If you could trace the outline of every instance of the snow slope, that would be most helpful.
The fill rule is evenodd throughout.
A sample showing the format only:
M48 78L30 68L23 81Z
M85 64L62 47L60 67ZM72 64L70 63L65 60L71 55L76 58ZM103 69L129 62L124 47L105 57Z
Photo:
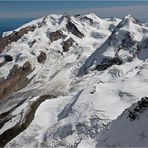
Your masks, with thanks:
M102 135L106 129L107 124L116 121L123 111L144 96L148 96L147 87L148 78L147 74L148 70L147 53L148 48L147 44L148 32L146 25L139 22L131 16L127 16L121 20L116 18L101 19L94 14L90 14L82 16L56 15L51 14L46 17L36 20L17 29L16 32L27 26L36 26L35 30L31 31L24 35L17 41L12 43L6 47L2 54L11 55L14 60L0 67L0 77L7 78L12 68L16 63L20 67L28 60L31 64L33 70L27 77L32 80L24 88L16 92L12 95L10 100L0 102L1 107L0 110L2 114L10 110L17 104L24 101L20 106L15 108L11 113L14 117L10 116L10 120L6 121L0 130L1 134L24 120L31 104L38 101L42 96L47 95L43 102L38 107L34 115L33 120L27 128L6 144L6 147L16 146L23 147L31 146L32 147L41 147L45 146L52 147L95 147L96 145L109 146L105 142L100 144L98 139L100 138L100 130ZM37 59L41 52L45 53L47 57L44 62L40 63ZM71 38L72 43L65 43L71 46L68 51L64 51L63 46L66 41ZM135 145L138 143L130 143L125 146ZM128 122L125 122L125 126L128 126ZM105 133L103 139L109 133ZM127 138L121 145L127 141ZM119 123L119 130L121 127Z
M147 136L148 138L148 131L147 127L148 121L148 98L146 97L144 98L142 98L139 102L134 104L129 108L124 111L121 116L119 116L115 121L111 121L113 122L99 135L98 140L96 147L147 147L148 145Z

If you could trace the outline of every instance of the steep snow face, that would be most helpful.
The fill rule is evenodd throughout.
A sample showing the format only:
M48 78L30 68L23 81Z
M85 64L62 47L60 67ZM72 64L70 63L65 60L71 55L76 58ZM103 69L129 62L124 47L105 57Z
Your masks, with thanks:
M147 147L148 145L148 139L147 141L148 135L148 131L147 127L148 121L148 98L146 97L144 98L142 98L139 102L134 104L129 108L124 111L121 116L120 116L114 121L112 121L106 129L104 129L98 137L98 142L96 146L97 147L139 147Z
M27 77L30 81L26 87L13 94L8 101L1 101L1 106L0 111L3 113L12 109L10 115L4 120L2 128L0 130L2 134L13 126L22 121L31 109L32 104L37 103L34 108L44 101L38 108L36 112L31 116L33 121L27 128L8 143L6 147L16 146L23 147L31 146L38 147L48 146L51 147L82 147L86 146L95 147L97 142L96 137L100 136L100 131L104 129L108 123L115 119L127 108L133 103L138 101L142 96L148 96L147 87L148 78L147 73L148 69L147 56L143 57L147 51L147 36L148 28L130 16L128 16L121 20L115 18L107 19L98 18L94 13L82 16L78 15L70 17L69 15L50 15L39 20L30 23L36 26L35 30L23 35L18 41L12 43L4 49L3 55L7 54L12 56L14 61L5 63L0 69L2 72L0 77L7 77L10 70L16 64L22 66L27 60L31 63L33 71ZM19 108L15 105L20 103ZM2 62L5 59L1 58ZM22 29L20 27L18 31Z
M80 68L79 75L81 76L87 73L91 70L96 69L100 70L104 70L113 65L118 65L123 64L123 63L132 61L133 59L134 58L138 56L139 59L145 60L144 55L146 51L144 50L148 47L144 46L142 48L142 42L146 43L144 44L145 46L147 41L148 35L148 28L143 25L134 18L129 15L129 16L126 17L122 19L122 21L116 26L107 40L90 56L86 61L84 65Z

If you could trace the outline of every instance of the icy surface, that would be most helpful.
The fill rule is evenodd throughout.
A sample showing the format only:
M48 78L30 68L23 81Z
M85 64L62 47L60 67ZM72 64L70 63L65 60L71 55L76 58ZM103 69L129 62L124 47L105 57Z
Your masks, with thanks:
M148 28L143 24L138 23L133 17L129 15L122 20L115 18L102 19L94 14L89 14L82 16L72 16L70 21L73 22L80 32L84 34L84 38L80 38L70 32L65 28L68 21L68 16L50 14L46 17L36 20L21 27L36 25L44 20L44 25L35 29L35 31L27 33L19 40L10 44L4 51L3 54L11 55L15 60L0 67L0 77L7 77L14 64L21 66L27 61L29 61L33 68L33 72L28 75L28 79L34 77L26 87L18 92L22 94L9 102L2 102L0 109L1 113L8 110L21 100L26 99L22 105L15 109L13 114L17 116L5 124L0 130L1 133L15 125L20 118L19 115L22 110L26 108L30 101L36 101L37 98L42 95L52 95L57 96L53 99L44 101L37 109L33 120L26 130L21 133L8 143L6 147L16 146L23 147L41 147L45 146L50 147L95 147L98 142L99 135L109 122L116 119L127 108L144 96L148 96L148 74L147 76L148 70L147 53L148 47L145 40L148 36ZM121 64L113 64L102 70L97 69L97 66L106 58L111 59L117 56L122 61ZM56 32L54 31L61 30L65 37L52 42L50 40L48 36L51 32ZM62 43L71 37L76 42L70 47L68 52L63 52ZM36 60L41 51L46 53L47 57L44 63L40 63ZM119 127L120 130L123 123L124 128L129 125L129 131L132 130L128 122L125 124L120 119L119 123L122 122ZM123 44L119 52L118 50L119 46L123 40L127 44ZM143 121L142 126L146 127L147 120L145 119ZM138 127L139 122L143 119L136 121L133 124ZM119 146L128 140L127 139L121 143L111 146ZM105 142L101 146L109 146ZM36 41L31 47L30 45L34 40ZM121 131L117 131L116 137L118 138L118 134ZM4 36L9 34L12 32L4 33ZM136 146L140 140L136 143L132 144ZM130 142L126 144L130 147ZM107 133L110 137L111 132ZM16 31L20 30L22 28L18 28ZM145 146L148 146L145 140ZM140 46L140 50L136 49ZM144 114L142 118L146 118Z

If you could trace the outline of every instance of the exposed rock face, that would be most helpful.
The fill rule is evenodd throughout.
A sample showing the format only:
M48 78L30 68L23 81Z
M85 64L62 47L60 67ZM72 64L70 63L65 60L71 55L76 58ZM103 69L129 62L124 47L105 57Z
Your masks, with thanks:
M67 30L76 36L80 38L83 38L84 36L84 34L78 30L78 29L75 24L70 21L68 21L68 23L66 25Z
M120 42L117 38L117 35L115 33L111 35L108 39L109 45L118 46L120 44L121 47L122 45L122 48L126 48L129 49L136 44L136 41L135 41L133 36L132 33L128 32L125 31L125 36L124 37Z
M32 68L30 63L28 62L26 62L22 67L18 67L18 65L14 65L14 66L11 70L7 78L8 79L1 79L0 82L0 99L2 99L6 97L12 93L21 89L27 85L30 80L27 77L27 75L31 73L32 72Z
M138 102L137 106L135 106L135 108L131 111L129 111L129 113L128 117L129 117L131 121L136 120L138 117L139 119L139 114L142 114L148 107L148 97L145 97L143 98L139 101Z
M42 22L38 22L38 28L40 28L44 26L45 24L46 26L46 22L47 16L43 18Z
M133 39L133 37L131 33L129 32L127 32L125 39L122 40L122 47L127 48L132 48L130 47L134 46L135 42L136 43Z
M129 23L129 20L133 21L132 22L141 26L142 25L140 21L133 17L129 15L129 16L126 17L122 19L122 20L115 28L112 33L113 34L117 31L124 26Z
M40 55L37 57L38 62L40 63L44 63L47 57L46 53L41 51Z
M116 25L112 24L108 26L110 27L108 28L110 31L114 31L112 30L116 27L114 26Z
M100 65L98 65L97 64L96 69L100 71L105 70L109 67L115 64L115 65L119 65L123 63L122 62L120 58L116 57L112 58L104 58Z
M82 22L84 20L88 20L90 24L91 25L95 24L94 23L93 19L90 18L86 16L85 16L81 18Z
M56 30L58 31L52 32L50 33L49 37L51 42L55 41L64 37L64 36L61 30Z
M65 52L69 51L69 49L73 44L75 41L71 38L67 39L65 42L64 40L63 51Z
M82 15L78 14L73 15L76 17L80 17Z
M127 16L114 28L111 34L103 44L99 47L97 51L96 51L86 60L84 64L80 69L78 75L88 74L86 73L91 69L89 69L92 65L93 69L95 69L94 67L100 71L104 70L113 65L119 65L123 63L124 62L132 62L134 58L138 55L141 48L147 48L147 42L146 38L145 41L143 38L143 43L145 44L138 44L141 43L142 36L143 34L141 25L139 21L134 18L130 16ZM108 55L107 50L110 50L111 52L110 48L114 49L112 53L113 54L109 54ZM138 28L133 31L132 30L132 24L135 28ZM127 52L124 56L120 54L127 51ZM99 55L105 55L103 58ZM92 38L94 35L95 34L92 34ZM94 55L97 54L97 56Z
M38 41L34 40L30 43L30 48Z
M0 147L3 147L11 140L16 136L26 129L30 124L34 118L34 113L35 115L36 110L41 103L47 99L53 99L54 97L55 96L47 95L43 95L41 96L35 101L30 102L27 107L29 109L25 112L23 109L20 115L20 122L17 123L17 124L0 135ZM9 111L5 113L1 114L0 115L0 128L2 128L6 122L13 120L14 116L12 116L12 114L15 108L16 108L20 106L22 104L20 103L13 109L12 109Z
M13 57L9 55L4 55L4 58L6 62L10 62L13 61Z
M12 44L10 43L15 42L19 40L23 35L28 33L30 31L34 31L36 28L36 26L28 26L26 27L21 29L17 32L13 32L13 33L5 37L1 38L0 39L0 53L4 50L7 45L8 47L8 44Z
M42 21L42 24L45 25L46 25L46 22L47 16L45 16Z
M13 57L9 55L1 55L0 57L4 59L2 60L4 61L0 62L0 67L1 67L7 63L8 62L9 62L13 61Z

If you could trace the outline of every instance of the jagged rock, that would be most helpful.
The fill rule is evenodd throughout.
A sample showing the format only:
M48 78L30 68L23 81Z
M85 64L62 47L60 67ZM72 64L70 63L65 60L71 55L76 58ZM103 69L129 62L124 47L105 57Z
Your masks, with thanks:
M130 47L134 46L135 42L136 43L133 39L133 37L131 33L129 32L128 31L125 37L121 42L122 42L122 47L125 48L132 48Z
M18 67L18 65L14 65L14 66L11 70L7 78L5 79L1 79L0 84L0 99L6 98L6 97L12 93L17 91L23 88L27 85L30 80L27 77L27 75L31 73L32 72L32 68L30 63L28 62L26 62L22 67Z
M139 101L138 102L136 106L135 106L133 110L129 110L129 112L128 116L130 119L132 121L140 117L139 114L142 114L148 107L148 97L145 97L143 98Z
M94 86L92 90L91 89L90 94L94 94L96 91L96 86Z
M122 20L115 28L112 33L113 34L118 30L127 24L128 24L129 21L133 21L132 22L141 26L142 25L140 21L133 17L129 15L129 16L126 17L122 19Z
M133 38L133 35L129 32L124 31L126 32L124 37L121 41L117 39L117 35L114 33L111 34L108 39L108 42L110 46L118 46L120 43L120 47L121 45L123 49L124 48L127 49L125 48L129 49L136 44L136 42Z
M42 22L38 22L38 28L40 28L48 24L46 24L46 18L47 20L48 16L44 16L46 17L43 17Z
M38 41L34 40L30 43L30 48Z
M0 62L0 67L1 67L7 63L8 62L9 62L13 61L13 57L9 55L1 55L0 58L4 59L2 60L4 61Z
M4 50L7 45L8 47L8 44L12 44L10 43L15 42L19 40L23 35L28 33L30 31L34 31L36 28L36 26L28 26L26 27L21 29L17 32L15 31L11 34L2 38L0 38L0 53Z
M46 25L46 20L48 16L47 16L43 18L42 23L44 25Z
M32 67L30 63L28 62L24 63L24 65L22 66L22 70L26 73L28 74L29 73L32 71Z
M64 17L66 17L68 21L71 21L72 20L70 15L66 13L65 12Z
M42 22L38 22L38 28L41 28L43 26Z
M76 36L80 38L83 38L84 36L84 34L78 30L78 29L75 24L70 21L68 21L68 23L66 25L67 30Z
M67 39L65 42L64 40L63 51L65 52L69 51L69 49L73 44L75 41L71 38Z
M4 58L6 62L10 62L13 61L13 57L9 55L4 55Z
M121 59L117 57L111 58L107 57L109 58L104 58L100 65L98 65L97 64L96 69L100 71L105 70L109 67L115 64L115 65L119 65L122 64L122 60Z
M64 36L61 30L56 30L58 31L52 32L50 33L49 36L51 42L55 41L59 39L64 38ZM47 36L48 36L48 35L47 34Z
M113 24L109 25L109 26L108 30L113 31L113 29L116 27L114 26L116 25Z
M93 19L90 18L86 16L85 16L81 18L82 22L84 20L88 20L90 24L91 25L95 24L94 23Z
M40 63L44 63L47 57L46 53L41 51L40 55L37 57L38 62Z
M58 24L61 24L63 21L65 17L63 14L59 19L58 22L59 20Z
M77 17L80 17L82 15L79 14L77 14L73 16Z

